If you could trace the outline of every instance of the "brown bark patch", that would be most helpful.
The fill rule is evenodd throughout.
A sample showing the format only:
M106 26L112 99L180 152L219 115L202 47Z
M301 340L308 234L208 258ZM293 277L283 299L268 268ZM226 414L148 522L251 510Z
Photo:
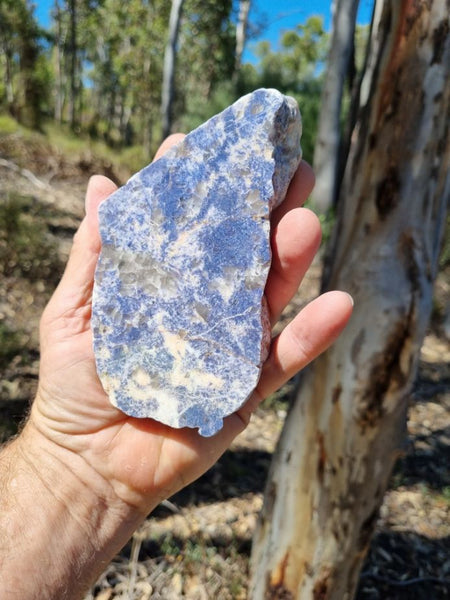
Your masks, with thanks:
M267 521L270 523L274 508L274 506L277 496L277 486L275 482L271 481L266 491L265 498L264 506L262 511L260 515L260 520L263 527Z
M359 550L365 552L369 544L377 521L378 515L378 505L367 518L366 518L361 527L358 538L358 546Z
M404 231L400 237L399 244L400 255L405 263L408 279L411 283L412 290L420 291L421 287L421 272L416 257L416 244L414 236L411 231Z
M376 193L375 202L379 217L383 222L391 212L397 205L399 201L400 181L398 170L395 166L391 166L387 171L385 177L378 185Z
M330 583L331 573L328 569L324 569L324 573L318 580L315 584L313 590L313 600L324 600L328 597L328 593L330 590Z
M288 589L281 585L274 587L270 586L267 590L265 594L265 600L293 600L294 598L293 594Z
M339 400L342 392L342 385L339 383L334 387L332 395L332 404L335 404L340 401Z
M272 573L272 577L268 576L268 580L265 595L265 600L290 600L294 598L293 594L289 589L285 587L284 582L287 567L289 559L289 550L285 555L277 568L275 573Z
M443 20L438 27L434 30L433 35L433 55L431 61L431 65L442 62L443 55L447 38L449 34L449 25L448 20Z
M327 458L326 450L325 448L324 437L323 433L319 431L317 434L317 441L319 448L319 455L317 467L318 478L322 482L323 480L325 465Z
M388 338L384 350L379 355L378 360L375 361L369 379L368 377L369 386L366 392L363 405L365 407L360 411L359 424L363 430L367 427L375 427L384 414L383 400L386 396L389 389L394 383L399 387L405 383L407 376L402 370L400 364L401 354L406 342L409 332L409 316L405 315L403 319L399 315L399 321Z

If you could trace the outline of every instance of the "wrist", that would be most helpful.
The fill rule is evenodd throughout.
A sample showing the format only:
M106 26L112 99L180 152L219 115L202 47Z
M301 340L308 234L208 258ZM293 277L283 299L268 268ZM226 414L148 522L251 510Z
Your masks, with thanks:
M111 487L79 456L45 438L30 421L19 436L0 454L0 481L3 509L0 519L3 540L0 544L0 587L5 598L21 596L24 600L38 598L60 599L78 598L93 581L128 539L143 517L134 509L118 499ZM22 574L26 564L26 577Z

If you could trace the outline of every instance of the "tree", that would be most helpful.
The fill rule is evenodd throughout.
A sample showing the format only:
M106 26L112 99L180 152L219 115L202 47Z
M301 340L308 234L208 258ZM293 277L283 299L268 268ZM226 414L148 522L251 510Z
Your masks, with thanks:
M54 119L60 123L66 120L73 131L78 131L82 125L84 113L83 107L84 91L86 52L88 41L97 38L90 26L91 15L95 14L101 0L54 0L53 8L51 13L52 21L51 35L53 44L52 62L55 81L54 100Z
M40 125L41 113L48 90L46 87L47 81L42 59L42 49L40 43L43 33L39 28L33 14L33 8L24 0L1 0L0 5L0 47L4 73L6 104L10 113L26 125L38 128Z
M238 20L236 28L236 36L235 59L233 75L233 83L235 87L237 84L242 62L242 57L244 50L247 34L248 21L251 4L251 0L240 0L239 5L239 9Z
M327 68L322 91L321 106L317 138L315 148L313 165L316 175L316 183L314 195L315 207L322 213L327 212L335 203L337 172L339 161L340 133L340 120L342 100L346 76L352 56L356 17L359 0L333 0L333 22Z
M77 104L77 97L79 92L78 87L78 74L77 70L78 60L77 22L78 15L77 14L77 0L68 0L68 4L70 20L69 37L69 43L68 45L70 61L69 77L70 83L69 110L69 120L72 130L76 129L78 118L76 110Z
M167 38L167 25L169 18L170 4L161 0L150 2L131 0L125 3L120 0L99 0L94 11L95 0L82 0L90 5L90 10L84 10L82 16L83 27L79 34L84 54L81 61L83 68L83 79L90 81L83 93L87 100L83 116L91 134L105 139L110 145L117 146L135 144L144 146L143 160L148 160L159 140L160 126L161 87L164 49Z
M181 52L179 54L178 85L181 92L179 96L178 111L186 115L181 124L183 129L191 129L199 124L211 115L209 104L218 88L226 82L231 82L234 66L235 34L235 26L232 20L232 0L186 0L183 22L180 35ZM228 95L227 105L230 99Z
M359 113L342 187L337 223L329 252L322 288L345 288L355 297L355 311L347 330L330 351L320 357L303 375L296 401L287 417L268 480L264 506L255 537L252 558L252 598L320 598L324 600L340 600L353 597L358 575L378 515L378 511L405 430L407 402L432 303L432 285L436 272L444 217L450 194L449 156L450 56L449 17L447 7L440 0L418 1L376 0L370 44L370 54L362 84Z
M296 29L284 32L279 43L280 51L274 51L269 41L260 42L257 47L256 52L259 58L259 63L256 68L248 64L243 65L239 84L239 93L246 93L258 87L273 87L296 98L300 106L304 123L309 125L303 129L302 146L304 156L307 160L312 161L319 109L322 82L317 73L319 65L325 59L328 41L328 36L324 31L322 18L317 16L310 16L305 23L297 25Z
M182 8L184 0L172 0L168 36L164 57L161 110L162 120L162 139L164 139L170 134L172 119L172 108L174 92L175 70L175 66L177 50L177 45L181 16Z
M52 12L52 16L55 26L54 42L55 54L55 64L54 68L55 74L56 84L54 96L54 119L61 125L63 121L63 114L65 98L65 75L63 66L64 62L65 35L65 31L63 28L63 20L61 8L58 0L55 0L54 6Z

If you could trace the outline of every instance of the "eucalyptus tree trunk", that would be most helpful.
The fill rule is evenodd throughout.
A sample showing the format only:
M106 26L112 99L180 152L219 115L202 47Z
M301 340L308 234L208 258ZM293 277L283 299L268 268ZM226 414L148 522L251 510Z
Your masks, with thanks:
M13 59L12 52L8 49L4 51L5 63L5 79L6 97L8 109L11 115L15 115L16 111L14 110L16 105L13 84L13 71L12 67Z
M321 100L321 105L318 130L313 162L316 175L316 184L313 196L315 208L324 214L335 204L337 189L340 140L340 120L342 100L344 85L350 62L354 45L355 23L359 0L334 0L330 49Z
M331 243L323 288L348 290L355 299L355 312L346 330L333 347L304 372L297 398L287 418L269 475L264 505L253 545L251 595L252 600L276 598L342 600L353 598L361 567L405 429L407 403L431 307L433 283L450 191L450 146L449 142L450 70L449 1L434 0L377 0L371 37L371 52L362 84L359 114L343 182L337 224Z
M65 33L63 37L61 9L58 1L56 1L54 8L54 18L56 22L56 42L55 46L56 50L56 63L55 68L56 84L55 95L54 118L61 125L63 121L63 115L65 91L65 85L63 71L64 52L65 40Z
M240 0L239 5L239 10L238 21L236 27L235 61L233 75L233 85L236 85L239 76L246 39L249 13L251 5L251 0Z
M175 74L175 69L178 37L182 11L184 0L172 0L171 11L170 13L168 39L164 56L163 76L161 109L162 121L162 138L165 139L170 133L172 122L172 108L174 96Z
M78 91L77 80L77 55L78 51L77 32L77 0L69 0L70 31L69 38L70 57L69 74L70 87L69 106L69 122L72 130L76 130L77 120L77 95Z

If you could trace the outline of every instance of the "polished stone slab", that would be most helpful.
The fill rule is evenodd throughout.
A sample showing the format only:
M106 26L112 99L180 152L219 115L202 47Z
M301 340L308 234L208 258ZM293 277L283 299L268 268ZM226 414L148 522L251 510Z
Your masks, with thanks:
M132 177L127 184L101 204L99 214L102 248L95 275L92 323L97 371L104 388L113 404L129 415L152 418L175 428L187 427L198 428L201 435L211 436L221 429L224 417L239 409L251 394L257 384L270 342L270 327L263 293L271 260L269 219L271 210L282 201L300 159L301 120L296 102L274 90L258 90L243 98L195 130L162 157Z

